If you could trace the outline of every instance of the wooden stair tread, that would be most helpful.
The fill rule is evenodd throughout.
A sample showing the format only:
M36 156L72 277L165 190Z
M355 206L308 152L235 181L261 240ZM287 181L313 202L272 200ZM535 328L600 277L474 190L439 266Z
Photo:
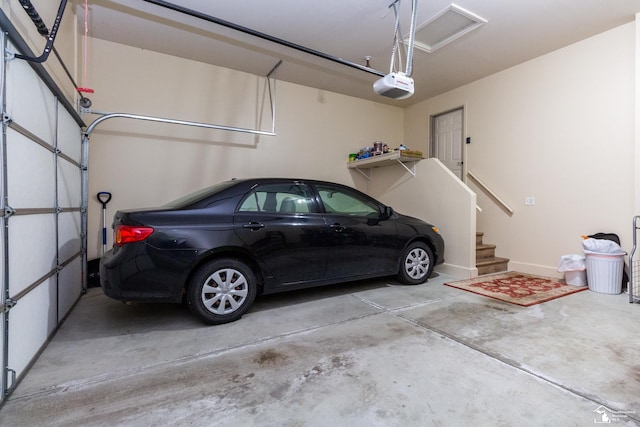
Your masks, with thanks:
M495 256L496 245L492 244L485 244L483 241L484 232L476 232L476 266L479 276L484 275L501 272L508 271L508 267L509 259Z
M509 262L509 259L505 258L497 257L491 257L487 258L481 258L481 260L477 261L476 266L478 267L482 266L495 264Z
M496 245L490 244L476 244L476 250L487 249L495 249L496 247Z
M509 259L497 257L493 257L491 258L487 258L476 261L476 267L478 272L478 276L480 276L497 273L501 272L508 271L508 265Z

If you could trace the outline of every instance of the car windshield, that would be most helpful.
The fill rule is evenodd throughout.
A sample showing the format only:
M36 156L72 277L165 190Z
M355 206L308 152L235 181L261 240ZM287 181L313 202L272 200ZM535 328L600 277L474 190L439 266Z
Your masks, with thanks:
M377 217L380 213L380 207L372 201L364 198L358 194L347 189L339 188L334 186L319 184L317 188L325 209L325 213L338 214L354 216L370 216Z
M170 202L163 206L177 209L182 208L216 193L236 184L236 182L232 181L227 181L208 187L202 189L194 192Z

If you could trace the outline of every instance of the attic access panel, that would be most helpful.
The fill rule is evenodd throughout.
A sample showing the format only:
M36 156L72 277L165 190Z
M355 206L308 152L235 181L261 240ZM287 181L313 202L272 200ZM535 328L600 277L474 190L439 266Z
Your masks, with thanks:
M447 7L425 22L417 27L415 35L414 47L421 50L431 53L438 49L487 23L487 20L475 14L452 3ZM405 36L402 41L407 45L409 41L409 36Z

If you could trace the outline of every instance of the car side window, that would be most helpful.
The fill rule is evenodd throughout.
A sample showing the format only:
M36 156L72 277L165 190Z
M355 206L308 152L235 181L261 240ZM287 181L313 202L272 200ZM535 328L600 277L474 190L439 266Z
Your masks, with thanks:
M239 212L264 212L289 214L306 213L315 212L312 193L306 185L297 183L279 183L277 184L266 184L257 186L248 193L241 202L238 209Z
M355 216L366 216L379 215L379 209L378 205L363 197L358 194L342 188L319 185L317 187L322 202L327 213L341 214Z

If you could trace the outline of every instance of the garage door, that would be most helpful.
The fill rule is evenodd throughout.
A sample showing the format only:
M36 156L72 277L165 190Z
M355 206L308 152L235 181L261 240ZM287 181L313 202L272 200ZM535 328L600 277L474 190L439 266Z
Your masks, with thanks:
M2 270L1 353L3 367L1 400L7 395L22 377L82 293L83 281L81 228L82 214L82 134L78 119L67 111L42 78L42 73L36 73L29 62L16 59L4 63L1 88L4 100L1 175L2 216L0 260ZM15 48L9 44L8 49L16 53Z

